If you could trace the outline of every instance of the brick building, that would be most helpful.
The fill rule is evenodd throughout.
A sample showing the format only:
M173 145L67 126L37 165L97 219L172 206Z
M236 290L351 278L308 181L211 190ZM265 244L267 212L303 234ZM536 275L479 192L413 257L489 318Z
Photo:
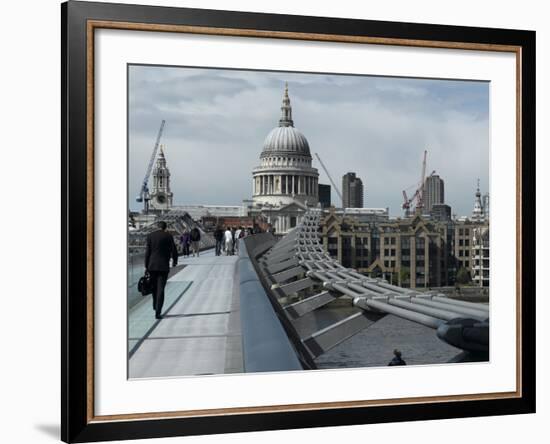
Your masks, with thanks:
M438 221L419 215L410 218L390 220L383 222L363 222L352 216L342 216L331 210L325 216L321 225L323 244L326 250L346 267L356 268L359 272L376 277L382 277L400 286L415 288L420 287L424 288L454 285L459 268L465 268L473 279L481 271L480 266L485 264L487 280L480 280L488 285L488 268L489 264L488 241L483 245L487 247L479 247L479 233L483 232L488 240L488 223L483 221ZM476 263L474 252L486 255L485 262ZM480 249L487 248L480 253Z

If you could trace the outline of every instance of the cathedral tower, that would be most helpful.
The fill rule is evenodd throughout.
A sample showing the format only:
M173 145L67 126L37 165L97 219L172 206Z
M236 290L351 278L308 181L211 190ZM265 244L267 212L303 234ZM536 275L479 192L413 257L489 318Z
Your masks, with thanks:
M159 155L157 159L156 165L153 171L153 181L149 204L151 209L162 210L169 210L172 206L173 194L170 189L170 171L168 169L163 147L161 144Z

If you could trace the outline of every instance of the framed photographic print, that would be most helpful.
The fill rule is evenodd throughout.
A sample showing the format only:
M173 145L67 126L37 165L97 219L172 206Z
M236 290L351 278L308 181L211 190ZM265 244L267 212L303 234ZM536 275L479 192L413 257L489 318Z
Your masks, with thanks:
M62 5L62 231L62 440L81 442L535 412L535 32L527 31L68 1Z

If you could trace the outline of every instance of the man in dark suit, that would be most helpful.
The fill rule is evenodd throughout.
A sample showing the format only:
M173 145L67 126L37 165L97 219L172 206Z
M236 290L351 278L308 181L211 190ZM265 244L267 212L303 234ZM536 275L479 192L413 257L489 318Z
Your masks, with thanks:
M155 311L156 319L161 319L162 308L164 301L164 292L168 276L170 258L172 258L174 268L177 264L178 256L176 246L172 235L166 232L167 224L163 220L158 223L160 230L148 234L146 242L145 267L151 277L153 285L153 308Z

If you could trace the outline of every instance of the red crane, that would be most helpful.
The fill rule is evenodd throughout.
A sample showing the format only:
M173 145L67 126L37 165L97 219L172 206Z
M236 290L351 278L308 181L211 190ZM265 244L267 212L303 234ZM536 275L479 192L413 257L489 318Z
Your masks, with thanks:
M414 201L417 210L421 211L424 206L424 197L425 181L426 179L425 174L426 170L427 150L425 150L424 153L422 166L421 177L420 181L413 196L409 199L407 195L406 190L402 190L404 201L401 208L405 210L405 217L409 217L412 213L411 208ZM430 175L430 177L434 175L437 172L434 170Z
M417 198L416 203L416 208L421 211L424 205L424 198L425 180L426 166L427 150L425 150L424 153L422 166L422 170L420 182L417 194L416 193Z

